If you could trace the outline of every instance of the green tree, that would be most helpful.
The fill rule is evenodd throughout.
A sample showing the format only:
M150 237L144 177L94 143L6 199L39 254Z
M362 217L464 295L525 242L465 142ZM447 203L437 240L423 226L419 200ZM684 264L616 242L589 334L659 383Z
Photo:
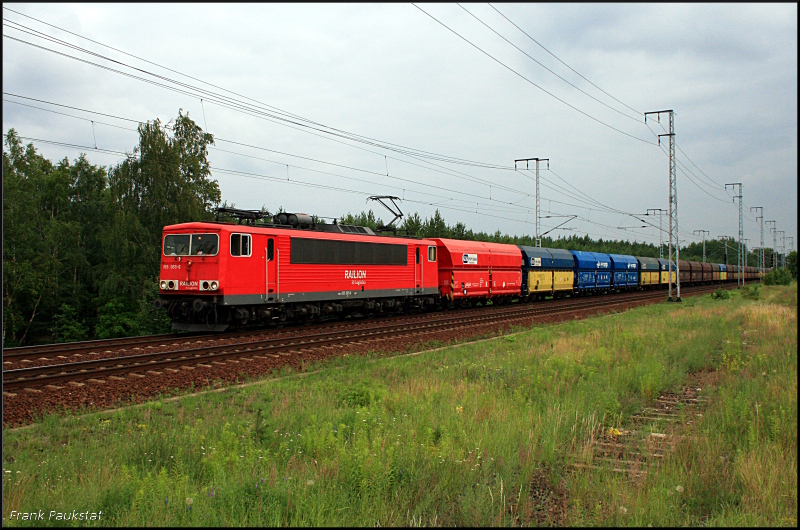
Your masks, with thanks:
M213 144L213 136L205 132L181 110L172 127L162 126L158 119L139 126L139 144L127 159L110 170L108 180L109 191L108 196L109 227L103 235L103 247L109 258L100 289L99 307L107 307L110 302L121 304L124 312L136 312L143 296L158 279L163 226L185 222L214 219L213 207L219 204L221 195L217 181L212 179L208 159L208 145ZM104 330L111 329L106 323Z
M419 235L422 227L422 221L418 213L416 212L410 215L406 215L401 226L402 229L407 231L409 235L415 236Z
M345 215L340 216L339 224L348 225L363 226L375 230L380 226L384 224L381 219L376 217L375 213L371 209L366 212L363 211L356 215L355 216L349 213Z
M4 142L3 161L3 345L20 345L32 340L34 336L52 327L53 307L58 297L59 277L64 269L64 262L77 259L69 245L69 238L75 235L76 227L69 219L69 175L62 168L56 169L51 162L39 155L32 143L24 147L14 129L10 129Z
M435 238L450 238L451 234L449 229L446 224L438 209L436 209L433 217L426 219L421 228L420 234L422 237Z
M61 307L59 311L54 318L56 328L54 334L55 342L70 342L86 340L88 336L88 328L79 320L77 311L74 307L65 303Z
M102 339L131 336L137 331L136 314L131 311L126 311L124 302L118 299L112 299L99 308L95 334L98 339Z
M797 279L797 251L793 251L789 253L786 259L787 267L793 279Z

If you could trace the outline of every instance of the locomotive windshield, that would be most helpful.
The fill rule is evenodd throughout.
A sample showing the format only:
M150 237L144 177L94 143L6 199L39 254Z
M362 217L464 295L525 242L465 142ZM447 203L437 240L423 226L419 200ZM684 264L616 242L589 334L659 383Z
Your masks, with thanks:
M164 256L189 256L216 255L218 250L218 234L171 234L164 237Z

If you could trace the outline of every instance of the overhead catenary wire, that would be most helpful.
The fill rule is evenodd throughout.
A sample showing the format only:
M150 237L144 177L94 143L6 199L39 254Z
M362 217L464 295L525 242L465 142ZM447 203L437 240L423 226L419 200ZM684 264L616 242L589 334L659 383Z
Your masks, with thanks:
M309 187L365 196L371 194L371 192L350 189L299 180L286 181L282 177L278 177L214 166L209 166L210 170L217 172L279 183ZM79 150L88 150L126 157L127 160L133 156L129 153L100 148L95 151L92 147L57 141L34 138L23 136L18 136L19 140L24 140L67 147ZM434 202L407 198L407 202L470 213L476 209L456 206L438 205ZM481 212L482 216L507 220L533 226L533 223L507 216L499 216ZM584 221L594 225L605 227L614 231L618 231L615 227L576 216ZM150 161L154 158L159 161L158 157L149 157ZM549 212L562 216L558 212ZM644 239L646 236L639 234ZM592 233L594 235L603 235Z
M643 114L640 112L616 98L601 88L563 61L521 28L495 7L491 3L487 3L489 6L520 31L549 54L573 72L590 84L611 98L634 112L638 115Z
M620 111L613 107L589 94L546 66L510 41L481 19L458 3L457 5L484 26L506 42L522 53L537 64L563 81L588 97L613 111L638 123L642 123L641 122L638 116L635 117Z
M271 110L275 119L286 121L326 133L375 146L407 155L413 154L420 157L433 159L455 164L469 165L494 169L514 170L510 167L494 164L488 164L411 148L334 128L319 123L259 102L250 98L245 98ZM199 93L194 96L199 98L201 94L211 95L222 99L229 104L242 106L246 104L229 97L175 80L125 63L102 55L43 33L13 21L4 18L4 25L17 30L115 63L185 88L194 90ZM211 86L217 86L146 60L48 23L41 22L49 26L71 34L100 45L179 74L189 78ZM20 42L117 72L116 70L25 41L4 34L4 36ZM174 89L174 87L168 87L158 84L158 86ZM143 80L137 76L131 76L138 79ZM225 92L236 93L223 89Z
M218 172L280 183L354 194L365 196L371 196L372 192L357 190L298 180L287 181L281 177L277 177L209 165L209 169ZM79 149L96 150L91 147L63 142L19 136L18 139ZM452 210L470 213L473 209L464 207L437 205L433 202L406 198L406 202L421 204ZM481 212L482 216L512 221L531 225L533 223L507 216L500 216ZM124 152L106 149L99 149L95 151L124 156L130 159L130 154Z
M611 213L616 213L624 215L633 216L639 220L656 228L655 225L643 219L638 218L642 216L636 216L630 213L608 207L597 201L593 199L570 184L572 188L589 198L594 203L601 205L600 209L567 203L561 203L564 204L569 204L574 207L585 208L589 210L596 209L599 211L605 211ZM341 175L334 174L300 166L293 166L301 169L323 173L341 177L352 180L366 182L370 184L376 184L369 181L364 181L360 179L356 179L352 177L348 177ZM124 118L110 114L105 113L101 113L105 116L128 121L136 123L142 123L141 121L135 120L128 118ZM570 194L563 189L554 184L556 186L561 190L558 192L564 193L571 198L576 199L580 202L584 202L581 198ZM488 205L484 204L476 203L476 206L480 206L482 210L496 211L496 209ZM523 214L522 213L530 214L532 210L528 209L523 209L519 210L513 210L517 213ZM80 111L85 112L93 113L95 111L90 111L86 109L82 109L78 107L74 107L70 106L69 108ZM299 157L303 158L324 163L336 165L336 164L309 158L310 157ZM233 154L237 154L242 156L246 156L251 158L255 158L259 159L261 157L254 157L251 155L245 155L240 153L230 152ZM447 200L452 200L452 198L447 198L428 193L428 195ZM550 172L554 174L558 178L568 184L569 184L566 180L561 177L551 170ZM55 103L50 102L43 100L36 100L47 104L60 105ZM458 201L473 204L472 202L461 199L455 199ZM279 162L266 159L261 159L271 162L277 163L284 164L283 162ZM53 112L57 112L49 109L42 109L39 107L33 107L41 110L45 110ZM13 94L7 93L6 94L17 97L25 97ZM284 154L291 156L299 156L288 153L284 153L278 152ZM504 201L498 201L497 199L493 199L493 202L499 202L504 203ZM551 199L545 199L553 202L560 203L560 201L555 201ZM384 176L376 172L370 172L379 176ZM473 211L471 206L466 210L463 211ZM411 189L408 190L417 193L421 192ZM219 148L214 147L215 148L212 149L226 151ZM447 189L446 191L452 192L457 190L451 190ZM508 211L508 208L504 206L504 210ZM224 141L221 139L217 138L218 141ZM607 226L612 229L614 229L608 225L602 225ZM74 117L76 116L68 115L67 116ZM89 121L85 118L78 118L83 119ZM25 98L28 99L35 99L33 98ZM359 169L357 168L349 168L352 169ZM256 146L249 146L252 147L258 147ZM242 145L248 145L247 143Z
M641 142L651 145L656 145L656 144L625 132L592 116L548 91L515 70L476 45L417 5L413 3L411 4L419 10L476 49L488 57L538 89L581 114L602 125L626 136Z
M235 144L277 153L316 162L333 165L335 166L353 170L365 172L379 176L384 176L377 172L352 167L316 159L269 149L224 139L218 137L214 139L221 142L227 142ZM105 113L101 113L77 107L63 105L43 100L39 100L34 98L27 98L27 97L9 93L4 93L12 96L35 100L43 103L61 106L84 112L94 113L117 119L124 120L136 123L143 123L142 121L118 116ZM633 215L631 213L609 207L603 204L582 192L573 186L567 181L551 170L549 170L552 174L586 197L595 204L602 206L599 209L595 208L599 211L605 211L627 215ZM291 166L300 169L336 176L352 180L374 184L372 182L345 176L304 167L293 165ZM217 147L212 148L216 150L247 157L254 158L275 163L284 164L284 163L243 154L225 150ZM23 105L45 111L52 112L88 121L92 121L86 118L82 118L48 109L43 109L41 108L7 100L13 103L17 103ZM477 195L432 185L426 184L434 188L475 197L482 198L482 196ZM393 178L411 183L422 184L418 182L407 179L403 179L394 175ZM566 196L579 201L583 200L579 197L575 196L565 192ZM514 210L520 213L532 213L530 208L519 210ZM507 203L504 201L500 201L496 199L490 199L494 202L511 205L513 203ZM481 208L485 209L494 210L491 206L483 204ZM434 197L445 199L450 199L448 198L431 194ZM585 206L575 205L573 204L574 207L585 208ZM558 190L545 185L545 186L554 191ZM648 224L652 224L645 220L639 220ZM560 188L564 193L563 189L554 184L552 185L557 187L555 188ZM530 197L530 194L525 194L525 197ZM402 188L394 186L397 190ZM419 192L415 190L408 190L411 191ZM111 124L105 124L108 125L115 126ZM526 170L518 170L522 172ZM97 123L103 123L102 121ZM126 130L132 130L131 128ZM462 201L463 202L469 202L467 201Z
M519 190L514 190L507 187L494 184L494 186L500 189L504 189L507 191L519 192L517 191ZM491 187L493 184L484 181L486 184L487 185ZM85 60L81 59L78 58L78 60L85 62L87 62ZM100 67L108 69L108 67L105 67L101 65L99 65ZM121 73L124 75L131 75L124 72ZM160 86L164 86L160 83L154 83ZM494 201L495 200L491 198L491 193L490 195L490 200ZM138 79L142 79L140 78L138 78L138 76L132 76L135 77ZM145 81L151 82L152 84L152 81L146 80ZM75 58L71 56L69 56L67 57L73 58ZM38 47L40 47L37 45L33 45ZM59 52L54 52L57 53L62 54ZM404 161L402 161L408 163L410 162ZM93 64L97 64L95 63L90 63ZM119 71L113 70L117 72ZM249 146L252 147L254 146Z
M487 184L487 185L495 186L496 187L499 188L499 186L496 185L496 184ZM691 161L691 159L688 160L696 167L696 164L694 164L694 162ZM405 162L405 163L411 163L405 160L401 160L402 162ZM201 102L203 101L203 98L200 98ZM496 8L494 8L494 6L492 6L493 7L493 9L498 10ZM359 148L359 147L356 146L352 146L352 147L356 147ZM204 107L203 107L203 110L205 114ZM102 123L102 122L97 122L97 123ZM695 182L695 185L697 185L697 183ZM298 119L301 119L299 116ZM125 53L125 52L121 52L121 53ZM181 74L181 75L185 75L185 74ZM54 26L54 27L57 27L57 26ZM84 38L84 37L81 37L81 38ZM96 42L96 41L93 41L93 42ZM548 53L551 53L548 51ZM684 152L681 150L681 152ZM408 156L408 155L405 155L405 156ZM24 17L25 15L23 15ZM66 30L64 30L65 32ZM75 34L76 36L77 34ZM154 62L153 64L155 64ZM304 119L303 117L302 119ZM93 121L92 123L94 123ZM717 199L718 201L719 199ZM91 39L88 39L91 40ZM202 102L201 105L202 105ZM699 167L698 170L699 170ZM388 171L387 171L388 174ZM687 158L688 159L688 157ZM684 166L685 167L685 165ZM687 169L688 170L688 168ZM701 182L703 182L701 181ZM538 44L538 43L537 43ZM113 48L112 49L113 49ZM135 56L134 57L135 57ZM160 66L160 65L159 66ZM576 73L577 73L577 72ZM588 81L588 80L587 81ZM323 162L324 163L324 162Z
M375 185L375 182L296 165L228 150L212 146L213 150L287 166L287 172L289 166L304 170ZM392 179L476 198L485 198L485 197L464 191L447 188L433 184L407 179L393 175ZM491 200L503 205L502 208L480 203L483 209L494 211L510 211L529 214L534 211L530 208L514 208L512 203L495 199ZM278 151L273 151L277 153L300 158L320 163L329 164L351 170L361 171L379 176L388 176L380 173L338 164ZM94 121L89 119L53 110L4 99L8 102L85 121ZM404 189L418 193L425 193L411 188L402 188L397 185L387 184L379 184L397 189ZM455 200L471 204L475 201L467 201L463 199L457 199L429 194L434 197L451 200ZM100 122L96 122L134 132L138 130ZM234 143L238 143L219 138L215 138L216 141ZM74 107L77 111L92 112L87 110ZM530 197L530 193L524 197ZM119 119L126 119L122 118L114 116Z
M275 150L263 147L218 137L214 137L216 141L224 142L250 148L284 155L334 166L377 175L383 174L373 171L334 163ZM5 95L21 98L89 113L93 113L105 116L136 123L144 123L139 120L130 119L71 106L64 105L44 100L22 96L4 91ZM501 185L491 183L479 179L479 182L491 185L502 190L511 192L528 198L531 194L516 189ZM440 172L435 169L392 157L388 157L401 162L432 171ZM512 204L504 201L497 201L497 199L490 200L508 204ZM446 173L445 174L459 178L459 176ZM477 197L487 198L486 197L475 195ZM391 176L393 179L398 177Z

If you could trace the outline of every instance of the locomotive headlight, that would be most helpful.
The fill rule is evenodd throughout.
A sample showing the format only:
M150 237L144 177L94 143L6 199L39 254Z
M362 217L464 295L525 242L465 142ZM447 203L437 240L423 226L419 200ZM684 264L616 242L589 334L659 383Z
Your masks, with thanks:
M211 290L217 290L218 288L218 282L216 281L212 281L211 284Z
M171 290L177 289L176 288L176 286L175 281L171 280L167 282L167 288Z
M167 286L167 282L165 280L161 280L160 283L160 289L165 290L166 290Z

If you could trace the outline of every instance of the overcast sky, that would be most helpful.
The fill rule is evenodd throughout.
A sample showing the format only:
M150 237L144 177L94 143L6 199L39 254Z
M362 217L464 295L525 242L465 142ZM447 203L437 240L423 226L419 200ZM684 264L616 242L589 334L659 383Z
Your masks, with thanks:
M668 113L644 121L644 112L674 109L677 168L678 218L682 245L703 238L694 230L708 230L707 238L738 235L738 207L725 183L743 183L744 233L751 247L759 246L760 226L749 207L763 206L764 216L797 242L797 4L461 4L321 4L169 4L8 4L3 9L3 131L14 128L20 136L76 145L84 149L33 142L52 161L86 152L91 163L107 166L118 163L137 143L136 123L94 113L141 121L171 121L181 108L217 139L209 158L224 199L240 208L296 211L330 217L372 208L385 222L392 218L379 204L365 201L368 195L399 195L402 212L430 216L437 206L449 225L460 221L473 230L535 235L535 184L533 171L513 171L515 158L549 158L540 165L541 232L554 236L584 235L659 243L658 216L632 217L652 208L668 209L669 182L668 136ZM44 50L40 46L165 85L170 89ZM43 38L43 34L96 53L100 58ZM772 235L765 225L765 242L772 247ZM664 242L669 222L663 215Z

